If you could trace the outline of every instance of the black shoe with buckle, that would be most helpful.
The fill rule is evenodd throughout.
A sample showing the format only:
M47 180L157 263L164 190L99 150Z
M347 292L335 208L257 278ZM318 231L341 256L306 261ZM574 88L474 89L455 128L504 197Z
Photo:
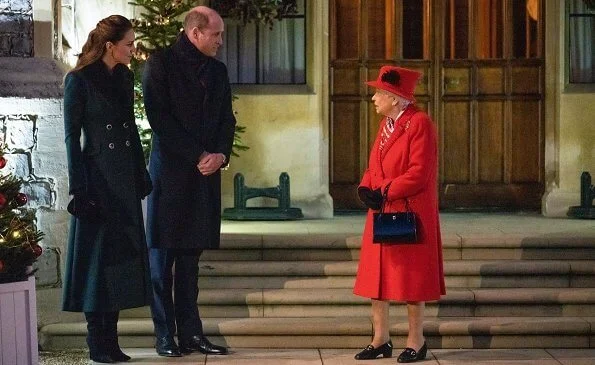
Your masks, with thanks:
M225 355L228 353L228 349L225 347L212 344L205 336L196 335L189 338L180 341L180 351L183 353L200 352L204 354L217 355Z
M365 360L376 359L380 354L385 358L391 358L392 356L393 345L391 340L380 346L376 348L370 344L360 352L353 357L358 360Z
M156 351L158 355L166 357L181 357L182 355L174 339L170 336L166 336L164 337L156 339Z
M427 351L427 347L425 342L424 342L423 346L417 351L411 348L405 348L405 349L399 356L397 360L398 363L409 363L418 361L423 360L426 358Z

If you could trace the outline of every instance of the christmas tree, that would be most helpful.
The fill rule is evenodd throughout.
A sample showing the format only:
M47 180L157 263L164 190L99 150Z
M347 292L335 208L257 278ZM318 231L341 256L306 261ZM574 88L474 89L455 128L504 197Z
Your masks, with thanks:
M138 18L132 20L137 39L135 56L130 64L135 76L135 116L140 127L141 142L147 161L150 148L151 131L146 123L146 115L144 109L141 80L143 66L150 54L155 51L173 44L176 40L183 27L180 17L189 10L199 5L199 0L136 0L129 3L142 9ZM232 155L239 156L237 152L250 149L242 143L241 134L245 132L245 127L236 125Z
M0 283L22 281L35 272L29 268L42 253L42 248L38 245L44 234L37 230L35 224L35 212L22 207L28 202L27 196L20 191L23 181L11 174L4 175L0 173ZM7 161L4 155L5 147L0 145L0 170L6 166Z

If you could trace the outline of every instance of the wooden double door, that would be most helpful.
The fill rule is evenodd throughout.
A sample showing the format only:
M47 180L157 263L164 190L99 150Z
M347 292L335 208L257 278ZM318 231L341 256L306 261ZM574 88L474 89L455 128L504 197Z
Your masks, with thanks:
M424 74L416 89L417 106L430 114L436 124L439 136L439 179L437 183L441 209L480 210L512 210L539 209L543 191L544 111L543 1L537 0L330 0L331 53L330 58L330 131L331 135L330 168L331 192L336 209L355 209L363 207L357 198L357 186L367 166L369 153L375 137L381 117L377 115L371 97L374 91L363 82L377 78L379 67L387 63L420 70Z

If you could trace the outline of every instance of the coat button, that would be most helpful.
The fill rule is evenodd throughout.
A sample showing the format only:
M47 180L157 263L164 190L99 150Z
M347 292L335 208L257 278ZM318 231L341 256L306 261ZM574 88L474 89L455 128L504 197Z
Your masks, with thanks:
M124 128L128 128L129 127L129 123L128 122L124 122L123 125Z
M111 149L114 149L115 148L115 144L113 143L109 143L108 147Z
M131 144L132 143L128 140L126 140L125 144L128 148Z
M112 128L112 124L107 124L106 127L107 130L111 130Z

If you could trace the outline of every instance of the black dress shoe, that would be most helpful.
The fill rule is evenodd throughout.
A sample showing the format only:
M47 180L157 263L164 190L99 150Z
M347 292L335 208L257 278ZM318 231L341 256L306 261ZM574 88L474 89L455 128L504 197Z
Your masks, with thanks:
M426 358L427 351L427 347L425 342L424 342L423 346L417 351L411 348L405 348L405 349L399 356L397 360L398 363L409 363L418 361L423 360Z
M181 357L182 355L179 348L172 337L166 336L167 337L157 338L156 341L156 351L158 355L166 357Z
M215 345L209 342L207 338L203 336L196 335L186 339L180 341L180 349L182 353L200 352L204 354L219 355L225 355L228 353L228 349L226 347Z
M385 358L391 358L392 356L393 345L391 340L382 345L375 349L371 344L366 347L362 351L355 355L355 359L360 360L365 360L376 359L380 354Z

